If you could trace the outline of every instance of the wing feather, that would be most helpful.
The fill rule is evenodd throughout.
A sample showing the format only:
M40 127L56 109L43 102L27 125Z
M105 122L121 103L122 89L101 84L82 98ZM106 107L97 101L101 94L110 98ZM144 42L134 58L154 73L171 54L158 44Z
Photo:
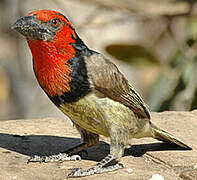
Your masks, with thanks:
M99 54L95 54L86 58L86 65L88 69L89 75L90 78L96 90L97 90L106 96L110 98L123 104L128 107L140 118L146 118L150 119L150 114L148 109L146 105L141 98L134 89L128 82L128 81L124 76L118 69L115 64L114 64L103 56L103 55Z

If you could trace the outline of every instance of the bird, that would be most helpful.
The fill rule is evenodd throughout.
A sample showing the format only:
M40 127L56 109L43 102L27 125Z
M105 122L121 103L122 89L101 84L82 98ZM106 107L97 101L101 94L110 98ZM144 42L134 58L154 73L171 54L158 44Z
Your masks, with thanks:
M68 177L79 177L105 173L123 168L123 165L120 160L129 144L129 140L133 138L138 138L151 137L164 142L176 145L186 150L191 150L191 148L180 140L167 132L159 128L151 122L151 117L150 112L146 104L127 79L113 62L100 53L90 49L82 40L78 35L75 29L66 16L59 12L51 10L45 9L31 12L17 20L12 26L13 29L23 35L26 39L32 54L33 60L33 69L37 80L40 86L52 102L71 120L81 136L82 142L76 146L72 147L65 151L55 155L45 156L39 156L35 155L29 159L30 162L50 162L66 160L80 159L80 156L75 154L83 151L85 148L90 147L98 143L100 134L110 139L110 150L109 154L96 164L88 169L74 168L68 173Z

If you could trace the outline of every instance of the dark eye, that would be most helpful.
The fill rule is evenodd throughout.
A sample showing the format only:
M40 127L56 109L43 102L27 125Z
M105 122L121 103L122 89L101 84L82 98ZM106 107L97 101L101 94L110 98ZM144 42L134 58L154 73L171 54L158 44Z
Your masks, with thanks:
M55 27L58 27L60 24L60 20L56 18L53 18L51 21L51 25Z

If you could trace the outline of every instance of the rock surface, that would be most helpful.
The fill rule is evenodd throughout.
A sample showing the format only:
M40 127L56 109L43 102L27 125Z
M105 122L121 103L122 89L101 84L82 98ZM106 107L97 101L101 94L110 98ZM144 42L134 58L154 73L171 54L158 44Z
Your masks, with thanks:
M81 167L85 169L94 164L109 152L109 147L107 138L101 137L101 141L98 145L88 149L88 157L84 157L81 161L72 161L53 163L31 163L27 164L28 156L34 154L42 155L61 152L72 146L80 141L78 133L65 119L63 120L52 118L45 118L47 119L16 120L0 121L0 180L61 180L65 179L70 168ZM193 180L197 179L197 124L196 119L197 115L197 111L190 112L174 112L152 113L152 122L183 140L185 143L193 148L191 151L175 150L175 147L161 143L153 139L148 139L132 140L133 146L125 151L125 155L121 160L124 165L124 168L118 171L100 175L95 175L78 179L100 179L105 180L110 179L127 179L138 180L143 179L148 180L157 176L158 177L168 180L177 180L182 179Z

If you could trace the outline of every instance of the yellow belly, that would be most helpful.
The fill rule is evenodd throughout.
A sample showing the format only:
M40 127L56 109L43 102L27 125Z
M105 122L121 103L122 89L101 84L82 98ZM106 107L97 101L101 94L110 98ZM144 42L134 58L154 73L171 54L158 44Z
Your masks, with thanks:
M106 136L109 136L106 124L104 123L107 122L103 119L102 114L102 112L99 112L99 110L97 102L96 102L98 98L93 94L90 94L81 99L76 102L63 105L60 106L59 109L70 118L73 122L77 124L81 127L89 131L94 133L99 134Z
M91 132L102 135L107 136L109 136L112 129L123 129L129 133L127 134L132 134L133 135L137 133L141 127L138 127L142 125L141 124L134 114L130 109L118 102L116 102L108 98L100 98L93 93L92 93L74 103L65 104L60 106L59 109L70 118L73 122L77 124L81 127Z

